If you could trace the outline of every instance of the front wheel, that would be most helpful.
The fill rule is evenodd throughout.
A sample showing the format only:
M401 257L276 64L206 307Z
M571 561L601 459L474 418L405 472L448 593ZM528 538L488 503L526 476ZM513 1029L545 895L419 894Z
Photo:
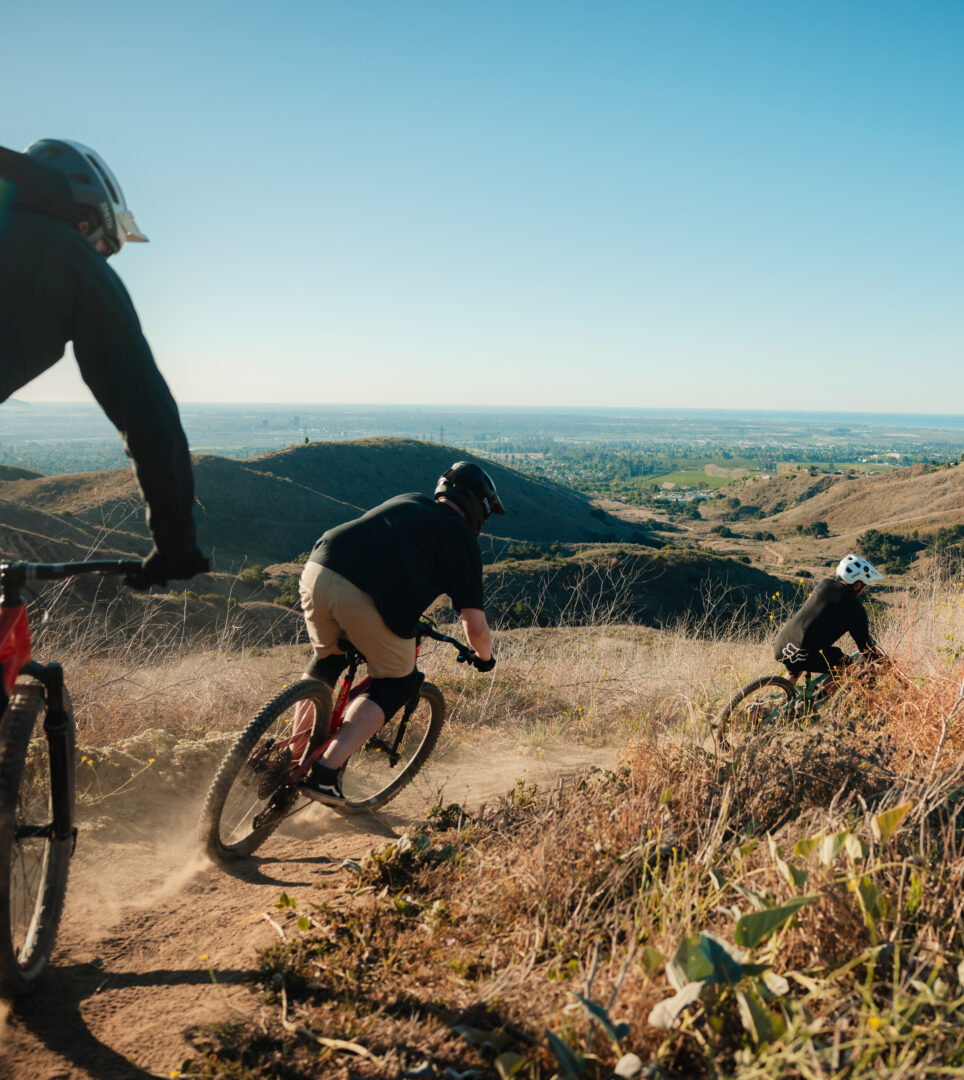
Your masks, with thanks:
M795 693L795 686L788 679L775 675L767 675L752 681L742 688L727 705L718 718L716 726L721 744L726 748L741 741L754 732L761 723L772 718L789 703Z
M302 755L304 746L293 742L295 716L301 703L310 703L316 708L312 732L327 732L332 708L331 695L327 687L315 680L302 680L287 687L261 710L246 728L222 763L211 785L201 815L198 837L211 860L229 862L251 855L275 830L297 802L298 793L290 778L293 765Z
M64 904L73 838L55 839L49 746L40 722L46 707L42 686L30 680L19 681L0 723L0 996L13 997L30 990L45 968L55 939ZM68 716L69 768L73 768L73 724Z
M433 684L424 682L420 689L419 699L414 711L406 720L403 711L390 721L363 747L353 754L347 765L342 782L346 803L337 808L342 812L352 814L376 810L384 806L412 781L433 750L442 728L445 706L442 694Z

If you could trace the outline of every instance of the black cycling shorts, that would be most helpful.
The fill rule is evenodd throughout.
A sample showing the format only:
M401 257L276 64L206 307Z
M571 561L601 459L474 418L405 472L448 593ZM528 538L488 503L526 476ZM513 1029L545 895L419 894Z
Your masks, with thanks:
M788 674L795 676L805 673L824 674L834 669L844 667L850 662L848 657L838 646L829 646L816 653L809 653L793 645L788 645L784 649L780 659L787 669Z

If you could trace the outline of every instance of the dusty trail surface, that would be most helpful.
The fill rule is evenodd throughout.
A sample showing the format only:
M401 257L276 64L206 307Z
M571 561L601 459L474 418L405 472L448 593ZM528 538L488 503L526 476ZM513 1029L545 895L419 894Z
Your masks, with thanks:
M442 763L379 815L348 819L316 804L290 818L259 852L230 874L212 866L199 852L195 833L200 796L193 790L182 802L82 832L73 862L66 909L51 969L33 995L0 1013L0 1078L15 1080L120 1080L171 1075L192 1051L191 1037L205 1024L238 1016L254 1017L262 1007L248 985L257 963L255 950L277 940L277 931L269 921L282 890L297 899L320 901L348 885L343 859L361 859L368 851L398 835L443 792L445 801L474 807L501 794L519 780L542 784L590 765L610 766L614 750L577 748L545 752L537 757L508 755L497 763L476 755L461 763Z

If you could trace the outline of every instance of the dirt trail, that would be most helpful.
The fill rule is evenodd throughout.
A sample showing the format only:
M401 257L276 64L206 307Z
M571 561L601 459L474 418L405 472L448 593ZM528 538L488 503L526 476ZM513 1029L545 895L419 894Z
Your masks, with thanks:
M199 799L194 791L179 809L160 808L149 825L131 822L81 835L73 865L65 915L51 969L33 995L8 1009L0 1004L0 1078L15 1080L123 1080L170 1075L191 1052L191 1035L210 1021L255 1016L262 1007L246 983L256 968L255 950L277 939L277 932L262 915L272 912L282 890L297 898L317 900L342 888L344 858L357 859L402 831L443 792L445 799L471 808L509 789L519 779L544 785L562 774L594 764L607 768L613 761L613 749L590 750L580 747L528 755L438 765L381 815L349 820L314 804L288 821L258 854L230 874L210 865L197 849L196 827Z
M774 547L770 545L764 545L764 550L767 554L772 556L776 564L780 566L784 565L785 561L785 557Z

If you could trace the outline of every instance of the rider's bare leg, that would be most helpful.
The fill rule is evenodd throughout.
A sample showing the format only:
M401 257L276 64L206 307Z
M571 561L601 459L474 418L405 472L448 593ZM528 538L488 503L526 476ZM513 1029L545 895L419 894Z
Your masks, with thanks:
M291 744L291 750L295 761L300 761L308 748L310 735L316 719L316 707L313 701L307 699L296 703L293 721ZM323 687L330 692L330 688L322 681L315 679L321 689ZM311 674L304 672L301 676L302 680L313 679Z
M337 733L326 748L320 760L321 764L333 769L338 769L345 764L351 755L365 744L379 729L385 722L385 713L381 707L366 697L358 697L350 706L343 722Z

